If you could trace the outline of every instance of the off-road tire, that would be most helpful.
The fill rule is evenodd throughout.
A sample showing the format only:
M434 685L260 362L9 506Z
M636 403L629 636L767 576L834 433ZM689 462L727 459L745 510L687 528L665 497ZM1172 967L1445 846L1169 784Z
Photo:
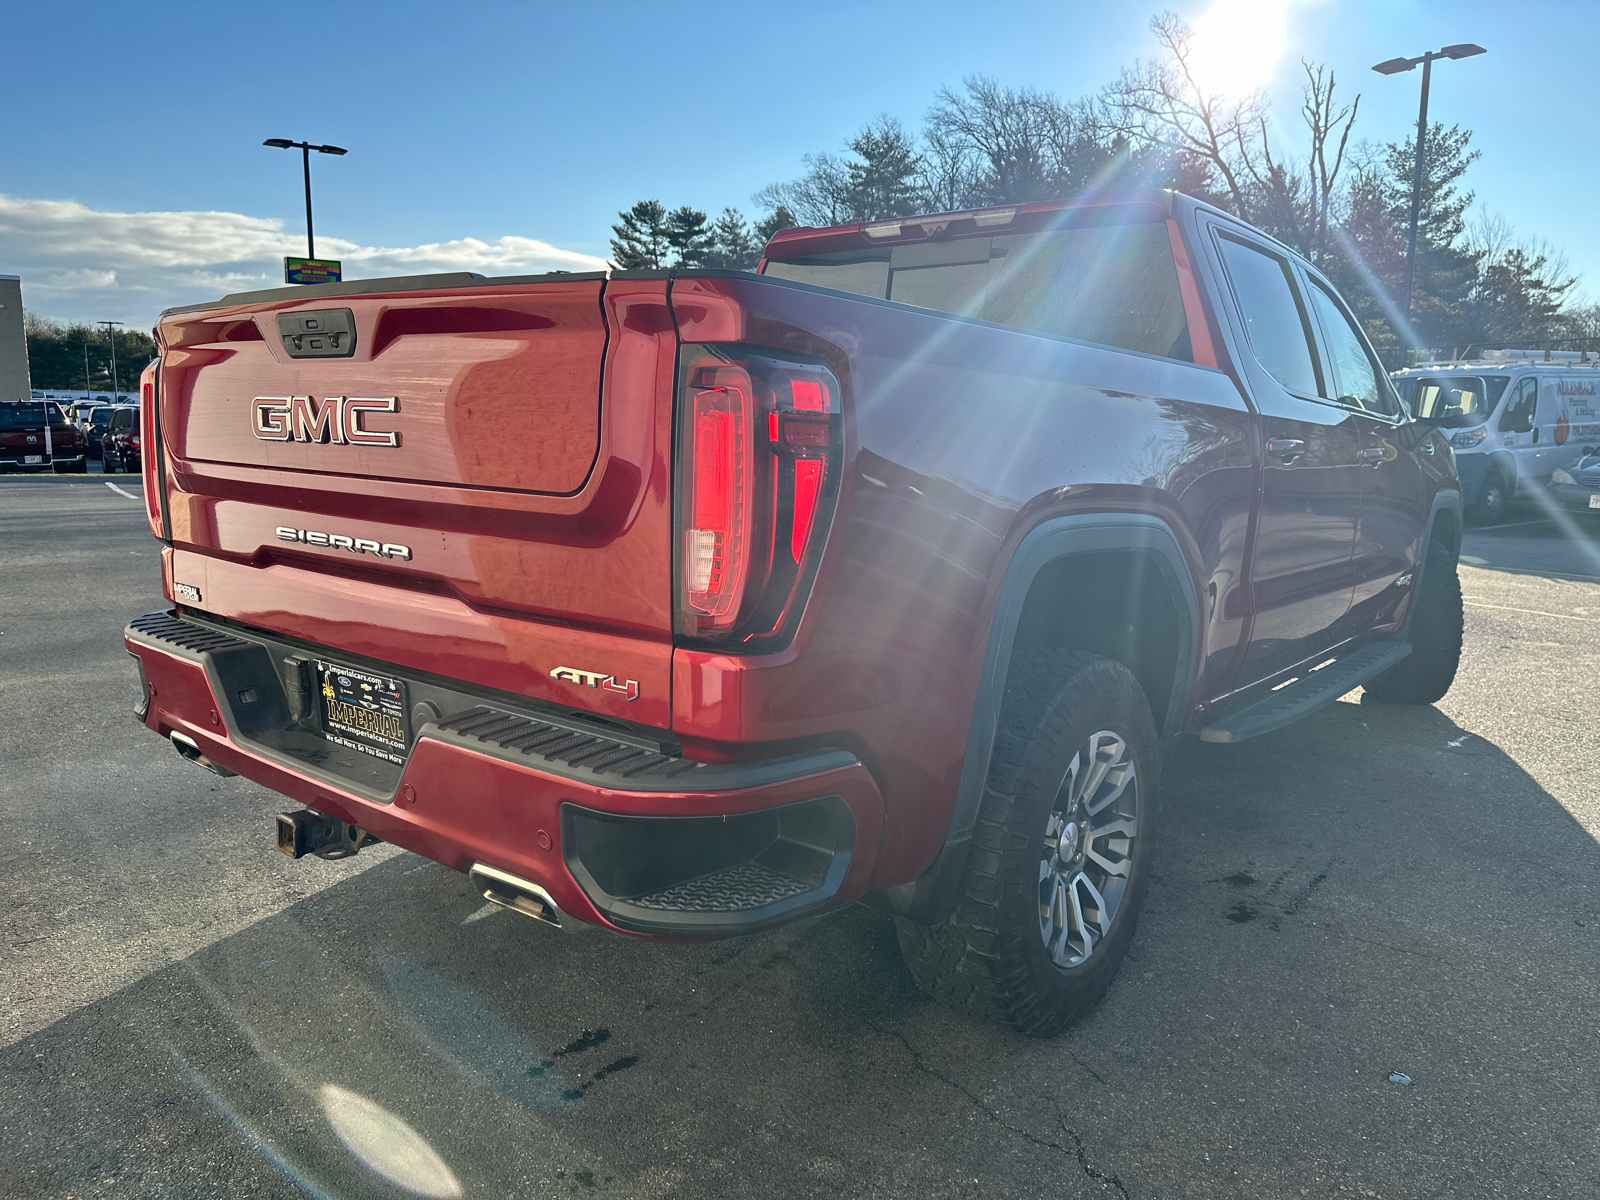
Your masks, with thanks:
M1501 471L1497 468L1491 470L1468 514L1474 524L1485 525L1498 523L1504 519L1511 497L1511 486Z
M931 996L973 1016L1001 1022L1032 1036L1051 1037L1092 1008L1109 986L1133 937L1147 882L1150 835L1159 781L1159 742L1149 705L1137 680L1122 664L1096 656L1052 647L1023 646L1013 656L963 889L948 919L932 928L895 918L903 956L916 982ZM1073 756L1099 731L1110 731L1125 740L1134 767L1136 823L1125 886L1106 932L1080 964L1063 967L1052 958L1041 931L1040 894L1047 828Z
M1449 691L1458 668L1464 633L1464 612L1456 562L1448 550L1437 542L1430 542L1424 569L1408 625L1412 653L1364 685L1363 703L1370 699L1381 703L1422 705L1435 703Z

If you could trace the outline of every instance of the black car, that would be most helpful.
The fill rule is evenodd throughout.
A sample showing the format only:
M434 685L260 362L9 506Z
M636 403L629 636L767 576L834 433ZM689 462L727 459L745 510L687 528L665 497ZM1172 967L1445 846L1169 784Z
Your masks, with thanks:
M109 405L92 409L83 427L84 435L88 448L89 457L99 460L102 456L102 439L108 428L114 409Z

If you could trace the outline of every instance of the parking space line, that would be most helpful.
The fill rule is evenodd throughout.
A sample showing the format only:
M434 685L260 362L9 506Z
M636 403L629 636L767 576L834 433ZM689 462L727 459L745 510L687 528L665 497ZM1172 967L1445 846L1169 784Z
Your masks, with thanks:
M138 500L142 498L123 489L114 483L109 481L105 481L106 486L115 492L131 500Z
M1493 609L1531 615L1564 619L1573 619L1591 622L1600 622L1600 618L1570 614L1560 614L1492 604L1473 600L1464 600L1463 603L1467 606Z

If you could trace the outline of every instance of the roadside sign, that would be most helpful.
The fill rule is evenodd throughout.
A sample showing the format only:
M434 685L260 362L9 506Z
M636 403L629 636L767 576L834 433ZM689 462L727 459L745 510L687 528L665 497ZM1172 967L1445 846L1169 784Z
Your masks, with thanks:
M342 263L338 260L319 260L307 258L285 257L285 281L290 284L314 284L342 282Z

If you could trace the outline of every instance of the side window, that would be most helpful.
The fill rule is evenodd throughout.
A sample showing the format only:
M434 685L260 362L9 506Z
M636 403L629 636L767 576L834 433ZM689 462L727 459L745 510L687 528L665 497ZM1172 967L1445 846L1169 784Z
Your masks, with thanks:
M131 413L126 409L120 409L115 412L113 418L112 427L114 431L125 431L131 428Z
M1533 430L1537 395L1537 378L1528 376L1518 382L1516 391L1499 419L1498 430L1505 433L1525 433Z
M1323 328L1331 360L1332 388L1333 396L1338 402L1390 417L1399 416L1399 404L1386 383L1386 376L1372 359L1353 323L1334 299L1319 283L1313 281L1310 291L1311 303Z
M1309 326L1294 289L1287 261L1224 234L1218 241L1253 353L1264 369L1288 391L1308 398L1320 395Z

